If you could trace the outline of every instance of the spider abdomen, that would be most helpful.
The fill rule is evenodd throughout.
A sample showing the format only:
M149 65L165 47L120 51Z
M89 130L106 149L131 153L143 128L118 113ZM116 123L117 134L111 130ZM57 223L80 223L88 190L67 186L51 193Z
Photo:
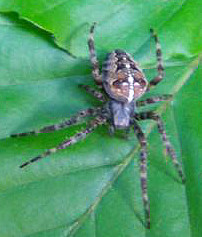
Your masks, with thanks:
M103 84L106 91L109 96L114 99L125 103L129 103L133 100L138 98L142 96L146 90L148 84L146 79L143 73L139 68L137 64L130 55L122 50L117 49L107 55L107 57L103 64L102 75Z

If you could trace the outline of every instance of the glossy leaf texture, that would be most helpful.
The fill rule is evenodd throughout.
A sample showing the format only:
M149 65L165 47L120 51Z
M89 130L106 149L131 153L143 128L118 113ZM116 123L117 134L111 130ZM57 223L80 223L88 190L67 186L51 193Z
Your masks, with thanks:
M202 135L200 118L202 102L200 96L202 91L200 57L202 47L201 40L201 6L199 1L126 1L68 1L4 1L0 0L0 10L13 13L1 14L0 47L0 135L1 139L0 160L0 236L52 236L56 237L61 236L91 237L98 236L173 236L201 236L202 231L201 191L201 144ZM144 216L139 179L139 148L132 129L128 140L122 138L120 133L113 136L108 135L108 126L102 126L86 139L67 149L59 152L25 169L18 169L23 162L41 153L48 148L52 148L65 139L86 127L86 122L58 132L20 138L9 138L9 134L28 131L63 121L82 109L102 104L78 87L80 83L93 85L86 43L89 28L93 21L99 22L94 36L101 62L105 53L115 48L123 48L133 55L146 68L145 73L149 81L156 75L155 62L155 46L149 35L149 28L154 27L158 32L165 58L166 77L159 86L143 97L161 94L174 94L173 102L160 103L155 106L147 106L144 110L154 109L162 115L166 125L166 130L177 151L178 157L182 161L187 180L185 185L181 184L169 158L165 156L155 124L148 121L140 124L148 137L149 160L148 164L149 176L149 193L151 204L151 230L146 230L143 224ZM67 49L68 53L59 46Z

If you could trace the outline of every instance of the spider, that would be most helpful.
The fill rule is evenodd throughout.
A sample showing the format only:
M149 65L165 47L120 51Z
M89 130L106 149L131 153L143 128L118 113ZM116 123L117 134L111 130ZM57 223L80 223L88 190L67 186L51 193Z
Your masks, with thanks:
M93 117L86 129L76 134L63 142L54 148L50 149L20 165L20 169L42 159L58 151L66 148L85 138L89 134L93 132L98 126L109 123L110 133L113 134L115 130L123 130L128 132L132 126L140 145L140 175L142 195L142 199L144 207L146 224L145 224L148 229L150 228L150 207L147 186L147 144L145 136L141 128L138 123L139 121L148 119L156 121L158 130L160 134L168 155L169 155L183 183L186 181L182 169L181 165L177 160L176 154L166 134L162 120L159 115L152 111L142 112L138 113L136 108L161 101L171 100L172 96L170 95L163 95L149 98L143 101L138 100L141 96L157 85L163 79L164 71L161 48L160 45L159 40L155 32L151 29L151 36L154 38L156 46L157 68L157 76L149 82L146 79L142 71L134 60L131 55L122 50L117 49L108 54L103 64L102 73L100 75L99 67L94 44L94 31L96 23L94 23L90 29L88 43L91 65L92 63L92 74L98 87L102 89L102 92L96 90L87 85L80 85L84 90L94 96L95 98L104 103L104 105L96 108L90 108L79 112L74 116L67 120L59 124L47 126L37 131L16 134L12 134L11 137L25 136L34 134L50 132L66 128L71 125L77 124L82 119L88 117Z

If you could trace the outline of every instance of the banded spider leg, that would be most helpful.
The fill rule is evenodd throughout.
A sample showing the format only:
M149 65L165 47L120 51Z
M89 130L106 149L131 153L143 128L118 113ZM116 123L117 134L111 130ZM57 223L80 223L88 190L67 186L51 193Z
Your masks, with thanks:
M11 134L11 137L19 137L31 135L42 133L46 133L59 130L64 129L72 125L79 123L79 121L83 118L92 116L96 116L98 112L102 110L101 109L100 107L96 108L89 108L85 110L81 110L79 113L74 116L73 116L69 119L61 123L48 126L41 128L43 129L28 132L15 134Z
M98 91L97 90L93 88L88 85L86 85L80 84L79 87L83 88L86 92L92 95L97 99L102 102L106 102L106 100L102 92Z
M101 85L102 85L102 77L99 71L99 64L96 54L95 46L94 41L94 31L96 23L94 22L90 29L90 32L88 42L89 51L90 55L90 59L92 66L92 74L96 83L96 84Z
M82 118L91 116L93 117L97 116L96 117L93 121L91 121L89 126L84 130L76 134L70 138L66 140L54 148L48 149L47 151L40 155L29 160L21 165L20 164L20 168L22 168L34 162L38 161L47 156L58 151L59 150L64 149L69 146L76 143L80 140L85 139L87 134L91 133L97 126L105 123L106 122L106 118L102 116L100 116L102 108L98 107L99 108L83 110L79 112L79 113L68 120L67 120L62 123L55 125L47 126L37 131L25 132L27 133L12 134L11 137L17 137L26 136L34 134L51 132L54 131L66 128L66 127L77 124L80 120Z
M87 135L88 134L92 133L95 129L96 127L105 123L106 123L106 118L102 116L98 116L93 120L91 121L89 126L84 130L76 134L63 142L57 146L53 148L49 149L43 153L29 160L21 165L20 164L20 168L23 168L28 165L32 163L40 160L58 151L66 148L76 143L81 140L85 139Z
M135 120L131 121L134 125L134 130L138 140L140 144L140 178L142 194L142 199L144 207L146 223L146 226L149 230L150 226L150 206L148 194L147 181L147 145L146 138L141 128Z
M174 149L172 145L167 136L164 126L163 122L159 115L152 111L145 111L147 112L142 112L138 114L134 114L136 115L134 116L136 120L143 120L150 119L156 121L157 125L158 131L161 135L161 138L164 145L166 149L166 152L170 157L174 166L176 169L183 183L185 182L185 177L183 173L181 164L178 162L176 154Z
M134 130L138 140L140 144L140 177L142 193L142 198L145 212L146 226L149 230L150 226L150 206L148 194L147 183L147 144L145 136L141 128L136 121L136 120L141 121L139 120L151 119L156 121L159 133L161 134L161 137L167 153L170 157L174 166L176 169L180 178L181 178L183 184L185 181L185 177L183 173L181 164L178 162L176 154L174 149L168 138L164 128L163 122L159 115L158 115L152 111L148 111L146 112L142 112L138 114L135 114L134 117L135 119L131 121L134 125Z
M162 101L168 101L172 99L173 97L172 95L166 94L165 95L155 96L150 98L144 99L146 100L137 101L136 104L137 107L145 106L147 105L156 103Z
M163 59L162 55L161 46L158 38L156 33L155 33L153 29L150 29L151 35L154 39L156 44L156 49L157 65L157 69L158 73L156 77L152 79L149 83L148 90L151 88L154 88L158 83L162 81L164 74Z

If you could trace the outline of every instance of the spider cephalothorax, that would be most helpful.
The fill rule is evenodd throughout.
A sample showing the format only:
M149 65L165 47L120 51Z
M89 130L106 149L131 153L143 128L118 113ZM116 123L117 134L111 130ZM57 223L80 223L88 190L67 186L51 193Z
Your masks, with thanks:
M68 147L85 138L87 134L92 133L97 126L108 123L110 126L112 132L117 129L129 130L132 126L140 144L140 169L142 196L145 211L146 223L147 228L150 228L150 214L149 199L147 191L147 160L146 139L144 134L137 121L148 119L156 121L159 133L161 134L162 140L166 148L167 153L171 158L176 169L183 182L185 181L181 166L177 159L175 152L165 132L163 123L159 115L152 111L141 112L137 112L137 107L162 101L168 100L172 97L169 95L164 95L153 97L140 101L138 100L143 94L148 92L153 87L157 85L163 78L163 73L164 69L162 63L162 55L160 45L156 34L151 30L152 36L154 37L156 44L157 65L158 75L148 83L143 73L131 56L122 50L115 50L107 55L107 57L103 64L102 75L100 75L98 62L95 51L93 35L95 25L94 23L90 30L90 36L88 42L91 63L93 68L92 73L97 85L102 88L104 94L86 85L81 85L86 91L104 103L104 105L100 107L87 109L79 112L74 116L62 123L55 125L48 126L37 131L33 131L29 132L11 135L12 137L23 136L33 134L49 132L62 129L75 124L81 119L90 116L95 118L90 122L86 129L76 134L72 137L66 140L54 148L47 150L42 154L29 160L21 165L20 169L51 154Z

